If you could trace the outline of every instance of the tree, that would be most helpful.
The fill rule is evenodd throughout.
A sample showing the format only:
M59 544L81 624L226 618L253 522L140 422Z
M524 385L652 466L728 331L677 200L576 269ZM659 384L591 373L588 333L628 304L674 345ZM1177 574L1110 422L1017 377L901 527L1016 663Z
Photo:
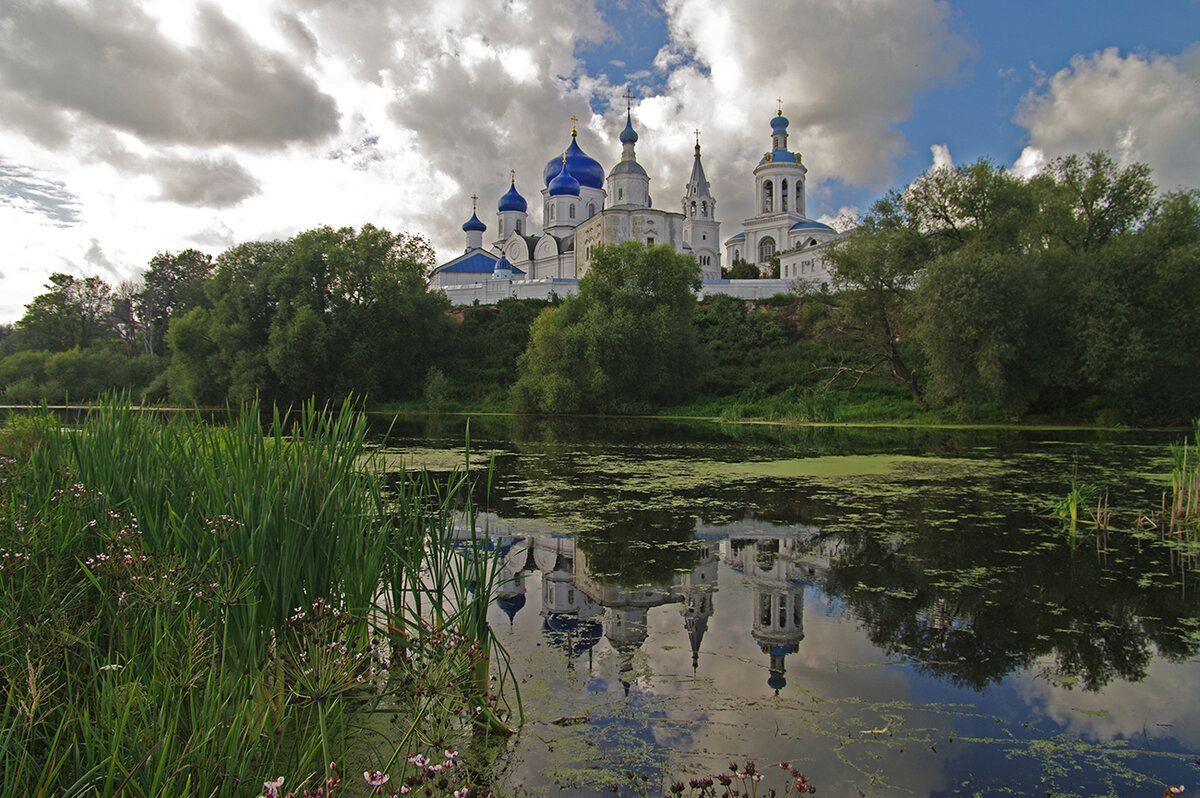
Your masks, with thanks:
M172 319L179 318L193 308L205 303L204 282L213 268L212 257L193 249L188 249L176 254L161 252L152 257L143 278L143 288L132 297L131 320L134 314L144 336L146 351L151 354L166 355L166 334Z
M693 257L676 253L667 245L649 246L633 241L596 248L589 272L580 280L579 293L567 298L559 307L545 309L531 328L530 343L519 364L520 375L513 392L518 408L545 412L624 412L679 398L693 378L697 347L693 318L700 281L700 268Z
M259 394L264 400L295 403L308 398L335 399L353 394L381 399L413 398L419 394L421 380L448 339L447 301L443 294L426 292L424 275L435 257L425 240L366 225L360 229L318 227L285 241L245 243L219 255L206 286L206 307L197 307L171 325L166 338L174 353L172 389L179 398L208 402L215 396L236 402Z
M95 276L80 279L64 273L54 273L45 287L48 291L40 295L27 305L25 315L15 324L24 341L24 348L57 351L88 347L111 335L112 288L104 281Z
M904 337L904 310L917 278L929 255L929 243L906 211L902 194L891 192L878 201L854 233L832 245L829 253L834 287L840 292L834 301L837 313L835 326L838 331L861 342L862 356L838 367L834 377L849 376L855 386L866 376L873 375L905 386L919 405L926 406L912 366Z

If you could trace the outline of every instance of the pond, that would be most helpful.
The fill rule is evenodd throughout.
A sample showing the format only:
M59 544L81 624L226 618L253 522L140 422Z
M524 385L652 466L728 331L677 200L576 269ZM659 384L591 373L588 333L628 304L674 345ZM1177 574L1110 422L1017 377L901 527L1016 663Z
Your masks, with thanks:
M808 427L595 419L540 421L476 418L470 428L472 470L491 487L478 493L479 523L500 551L509 579L489 617L512 661L526 715L499 786L509 794L649 793L753 759L767 775L758 792L781 785L780 761L802 770L821 795L1159 795L1168 784L1195 790L1200 779L1200 573L1181 568L1179 554L1151 527L1135 533L1135 519L1160 507L1170 468L1168 447L1182 432ZM398 421L384 447L390 461L440 471L464 460L465 420ZM1072 538L1050 511L1074 482L1095 487L1113 516L1110 532L1099 535L1088 520Z

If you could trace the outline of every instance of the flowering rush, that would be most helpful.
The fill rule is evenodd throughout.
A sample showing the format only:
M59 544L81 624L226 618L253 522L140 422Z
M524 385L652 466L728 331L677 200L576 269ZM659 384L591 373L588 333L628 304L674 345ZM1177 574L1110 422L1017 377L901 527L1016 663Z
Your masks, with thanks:
M281 776L273 780L263 782L264 793L258 798L279 798L279 791L284 781L284 777Z

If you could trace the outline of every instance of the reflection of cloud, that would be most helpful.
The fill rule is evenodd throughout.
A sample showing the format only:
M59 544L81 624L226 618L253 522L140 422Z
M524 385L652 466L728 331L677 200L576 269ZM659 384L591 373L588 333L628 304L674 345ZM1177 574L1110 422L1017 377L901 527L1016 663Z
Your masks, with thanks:
M1042 668L1053 669L1054 663L1051 657L1013 678L1018 694L1034 709L1067 729L1070 733L1095 742L1101 742L1146 736L1153 738L1168 736L1176 738L1184 749L1200 749L1200 718L1195 699L1200 693L1200 672L1193 663L1173 663L1158 659L1152 661L1143 680L1136 683L1120 681L1111 683L1098 693L1064 689L1037 675Z
M0 203L33 215L44 217L48 222L57 227L68 227L78 225L80 217L80 205L77 196L67 189L66 184L27 167L0 158Z

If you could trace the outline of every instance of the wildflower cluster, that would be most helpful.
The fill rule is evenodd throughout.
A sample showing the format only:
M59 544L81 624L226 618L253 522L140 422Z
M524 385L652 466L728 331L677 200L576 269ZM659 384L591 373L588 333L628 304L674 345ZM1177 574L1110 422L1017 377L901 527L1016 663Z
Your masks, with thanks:
M474 798L479 794L475 788L466 783L465 771L457 766L458 752L446 748L440 757L429 757L419 754L414 754L408 758L408 763L415 767L415 772L405 778L402 786L390 793L393 797L403 795L421 796L425 798L441 798L446 795L455 798ZM377 787L376 794L384 794L383 790Z
M307 607L296 607L289 617L277 652L288 678L289 690L300 700L325 700L361 690L366 683L374 681L379 672L371 650L348 647L344 631L356 622L340 598L330 599L319 597Z

